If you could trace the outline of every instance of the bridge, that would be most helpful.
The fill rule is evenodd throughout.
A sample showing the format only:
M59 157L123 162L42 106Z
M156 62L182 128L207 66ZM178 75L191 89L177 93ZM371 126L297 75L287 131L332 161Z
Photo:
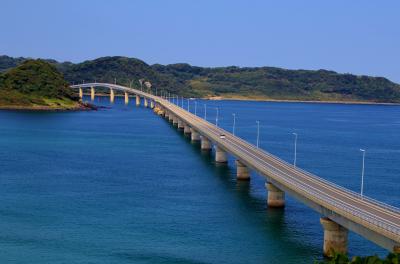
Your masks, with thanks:
M135 89L119 85L106 83L86 83L72 86L70 88L79 89L79 96L83 98L83 89L88 88L93 101L95 95L95 87L102 87L110 90L110 100L114 102L115 90L124 93L125 103L129 102L130 94L136 99L136 105L140 105L143 100L145 107L151 107L157 114L166 118L186 134L190 135L192 141L200 141L201 151L210 151L215 146L215 162L220 163L226 163L228 153L236 157L237 180L250 180L250 169L255 171L266 180L265 186L267 190L267 203L269 207L285 207L285 194L292 196L316 211L321 215L320 222L324 230L323 253L327 256L332 256L333 252L347 253L348 244L348 230L352 231L382 247L392 252L400 253L400 209L359 194L330 182L290 164L201 118L172 103L168 97L157 96Z

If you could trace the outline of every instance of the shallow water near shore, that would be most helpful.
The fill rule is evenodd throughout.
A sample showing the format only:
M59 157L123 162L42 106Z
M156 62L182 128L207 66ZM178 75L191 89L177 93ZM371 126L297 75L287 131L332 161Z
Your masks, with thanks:
M0 262L5 263L313 263L313 259L321 259L323 234L318 214L291 197L287 197L286 208L273 210L266 207L264 179L253 173L250 183L236 183L234 161L232 156L227 166L217 166L213 161L213 154L201 153L198 146L149 109L123 104L123 99L118 97L110 109L76 112L28 112L0 111ZM231 132L233 120L232 112L236 114L236 134L252 143L256 141L256 121L260 121L260 146L283 159L293 162L294 132L298 133L298 166L342 186L358 192L360 188L361 158L360 148L367 149L364 194L395 206L400 206L400 140L398 133L400 126L400 107L385 105L351 105L237 101L200 101L197 105L197 114L204 116L204 102L207 106L207 120L215 122L216 107L219 107L219 125ZM352 232L349 239L350 255L386 255L386 251ZM95 104L109 106L107 97L97 97ZM190 100L190 110L194 113L194 102Z

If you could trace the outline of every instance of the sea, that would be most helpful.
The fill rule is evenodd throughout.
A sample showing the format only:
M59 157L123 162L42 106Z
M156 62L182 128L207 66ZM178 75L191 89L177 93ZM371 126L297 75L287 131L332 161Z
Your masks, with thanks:
M266 205L265 179L253 171L249 182L236 182L234 157L230 155L228 165L214 164L214 153L201 153L199 143L192 143L190 139L148 108L135 106L133 99L127 106L119 96L112 105L106 97L97 97L93 103L105 107L94 111L56 112L0 111L0 263L91 263L95 264L156 263L311 263L322 258L323 232L318 213L288 195L284 209L270 209ZM356 192L361 190L362 156L361 148L365 150L364 195L400 208L400 105L383 105L271 102L216 100L184 100L183 108L209 120L231 133L235 116L235 134L256 145L259 124L259 147L290 163L294 163L295 132L297 136L297 166L330 181ZM386 255L387 251L351 231L349 237L349 255Z

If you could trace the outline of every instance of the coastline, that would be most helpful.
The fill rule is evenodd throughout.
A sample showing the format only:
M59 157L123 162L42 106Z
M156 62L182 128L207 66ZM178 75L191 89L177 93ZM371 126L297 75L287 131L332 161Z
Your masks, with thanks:
M276 102L297 103L301 103L324 104L343 104L366 105L388 105L399 106L400 103L381 102L365 101L360 101L342 100L344 101L336 100L301 100L281 99L261 98L247 97L243 96L235 97L213 96L208 96L204 97L200 97L196 99L209 100L221 100L244 101L248 101L271 102ZM96 94L96 96L105 97L109 97L109 94ZM123 97L124 95L115 94L115 97ZM90 96L90 94L84 93L85 96Z
M341 101L335 100L329 101L331 100L301 100L279 99L262 98L244 97L232 97L216 96L213 96L209 97L203 97L200 99L209 100L222 100L243 101L250 101L271 102L276 102L297 103L303 103L324 104L344 104L365 105L392 105L396 106L400 105L400 103L390 103L367 101L351 101L345 100Z
M87 103L79 103L78 105L70 107L64 107L44 106L39 106L41 105L33 106L9 105L0 105L0 110L21 111L28 111L53 112L74 111L87 111L96 110L100 107Z

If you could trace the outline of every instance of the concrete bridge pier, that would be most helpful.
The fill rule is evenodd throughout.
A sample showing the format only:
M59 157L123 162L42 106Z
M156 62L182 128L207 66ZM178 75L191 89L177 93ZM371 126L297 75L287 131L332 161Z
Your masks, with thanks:
M191 141L199 141L201 140L200 138L200 134L195 130L196 129L190 128L191 132Z
M191 130L189 125L185 124L184 125L184 134L188 135L191 134Z
M201 136L201 150L204 151L210 151L212 146L211 143L211 141L207 138L205 136Z
M178 129L184 129L184 122L182 120L178 119Z
M141 104L140 100L140 96L136 95L136 106L140 106L140 102Z
M114 101L115 93L114 95L114 91L111 87L110 92L110 102L113 103Z
M284 207L285 203L285 195L284 191L281 190L271 183L270 182L266 182L265 185L267 190L268 190L267 200L267 204L270 208L271 207L277 208Z
M215 161L218 163L227 163L228 159L227 161L227 152L217 145L215 151Z
M148 108L146 107L148 107L148 102L147 98L144 98L144 107Z
M236 160L235 163L236 163L237 171L237 180L241 180L246 181L250 180L250 175L248 167L239 160Z
M91 101L94 101L95 99L95 88L93 87L91 87Z
M83 91L81 87L79 89L79 98L82 99L83 97Z
M129 102L129 97L127 92L125 92L124 95L124 99L126 106Z
M178 126L178 118L174 116L173 117L173 124L174 126Z
M152 110L155 106L154 107L154 102L152 99L150 102L150 107Z
M343 254L347 253L348 239L348 230L344 227L340 225L326 217L322 217L320 220L324 230L324 235L323 252L324 256L329 257L333 257L334 253L343 253Z
M167 119L169 119L169 112L168 111L164 111L164 117Z
M171 113L168 115L168 118L169 122L173 122L174 117L173 116Z

